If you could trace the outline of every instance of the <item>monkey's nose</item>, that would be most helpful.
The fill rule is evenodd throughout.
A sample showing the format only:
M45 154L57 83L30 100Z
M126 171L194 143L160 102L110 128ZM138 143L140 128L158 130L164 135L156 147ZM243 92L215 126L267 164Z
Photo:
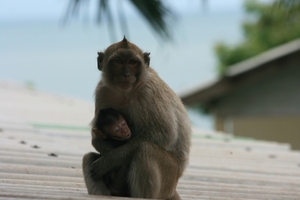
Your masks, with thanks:
M126 77L126 78L130 76L130 73L124 73L123 76Z
M126 67L122 70L123 72L123 76L127 78L128 77L130 76L130 70Z
M130 137L131 135L130 131L129 133L128 131L126 134L126 137Z

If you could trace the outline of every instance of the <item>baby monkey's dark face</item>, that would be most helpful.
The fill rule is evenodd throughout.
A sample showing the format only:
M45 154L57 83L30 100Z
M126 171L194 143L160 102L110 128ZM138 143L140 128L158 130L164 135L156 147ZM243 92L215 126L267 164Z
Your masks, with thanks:
M121 116L120 117L114 124L106 126L105 129L106 135L110 138L112 138L118 140L126 140L130 139L131 135L131 132L129 128L125 119Z

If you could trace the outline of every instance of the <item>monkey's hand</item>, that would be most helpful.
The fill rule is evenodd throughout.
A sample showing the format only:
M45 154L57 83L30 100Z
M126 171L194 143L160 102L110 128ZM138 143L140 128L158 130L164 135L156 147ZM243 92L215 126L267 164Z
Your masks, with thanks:
M112 150L106 154L102 155L101 153L102 156L93 162L91 166L91 175L94 180L98 180L100 179L106 174L113 169L119 167L123 163L124 157L123 158L120 154L114 157L114 152L119 152L116 150L120 149L120 147Z
M132 139L131 138L129 142L119 147L113 149L105 154L104 154L99 158L92 163L91 170L91 175L94 179L98 179L102 178L102 176L106 174L113 169L115 169L125 164L130 164L130 158L133 152L139 144L141 144L143 140L143 137L136 137Z
M98 180L102 178L104 174L105 175L108 172L110 168L108 164L110 163L106 163L106 159L102 159L102 158L103 157L99 158L92 163L91 169L90 173L91 171L91 176L94 180Z

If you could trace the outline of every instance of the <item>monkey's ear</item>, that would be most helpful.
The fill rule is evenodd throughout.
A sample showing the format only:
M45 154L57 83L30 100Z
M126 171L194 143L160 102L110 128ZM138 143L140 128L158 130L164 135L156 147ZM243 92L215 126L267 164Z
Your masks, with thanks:
M108 137L104 134L103 133L101 130L95 128L91 130L93 131L93 132L96 136L97 137L103 139L107 138Z
M102 63L102 62L104 58L104 53L102 52L96 52L98 53L97 62L98 68L101 72L102 70L102 66L103 68Z
M150 55L149 57L150 53L149 52L145 52L144 54L143 52L144 61L147 65L149 68L150 62Z

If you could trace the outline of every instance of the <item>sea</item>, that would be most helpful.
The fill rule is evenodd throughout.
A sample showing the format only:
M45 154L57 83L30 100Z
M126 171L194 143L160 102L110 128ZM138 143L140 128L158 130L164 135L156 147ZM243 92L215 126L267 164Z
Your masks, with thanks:
M127 31L124 31L119 23L115 22L115 31L109 31L109 24L98 25L92 21L82 20L71 20L64 23L60 20L30 20L0 21L0 80L7 80L27 85L35 89L69 96L92 102L94 101L94 90L101 74L98 70L96 60L98 51L102 51L112 43L122 40L125 34L127 39L139 46L144 51L150 52L151 59L150 64L158 73L161 78L177 93L218 78L217 63L214 47L218 42L222 42L233 45L243 40L242 24L244 19L244 13L230 13L195 13L178 16L172 26L171 32L174 37L172 41L159 38L144 20L139 17L132 17L127 19ZM213 116L201 114L198 110L188 108L188 112L193 126L206 130L213 130Z

